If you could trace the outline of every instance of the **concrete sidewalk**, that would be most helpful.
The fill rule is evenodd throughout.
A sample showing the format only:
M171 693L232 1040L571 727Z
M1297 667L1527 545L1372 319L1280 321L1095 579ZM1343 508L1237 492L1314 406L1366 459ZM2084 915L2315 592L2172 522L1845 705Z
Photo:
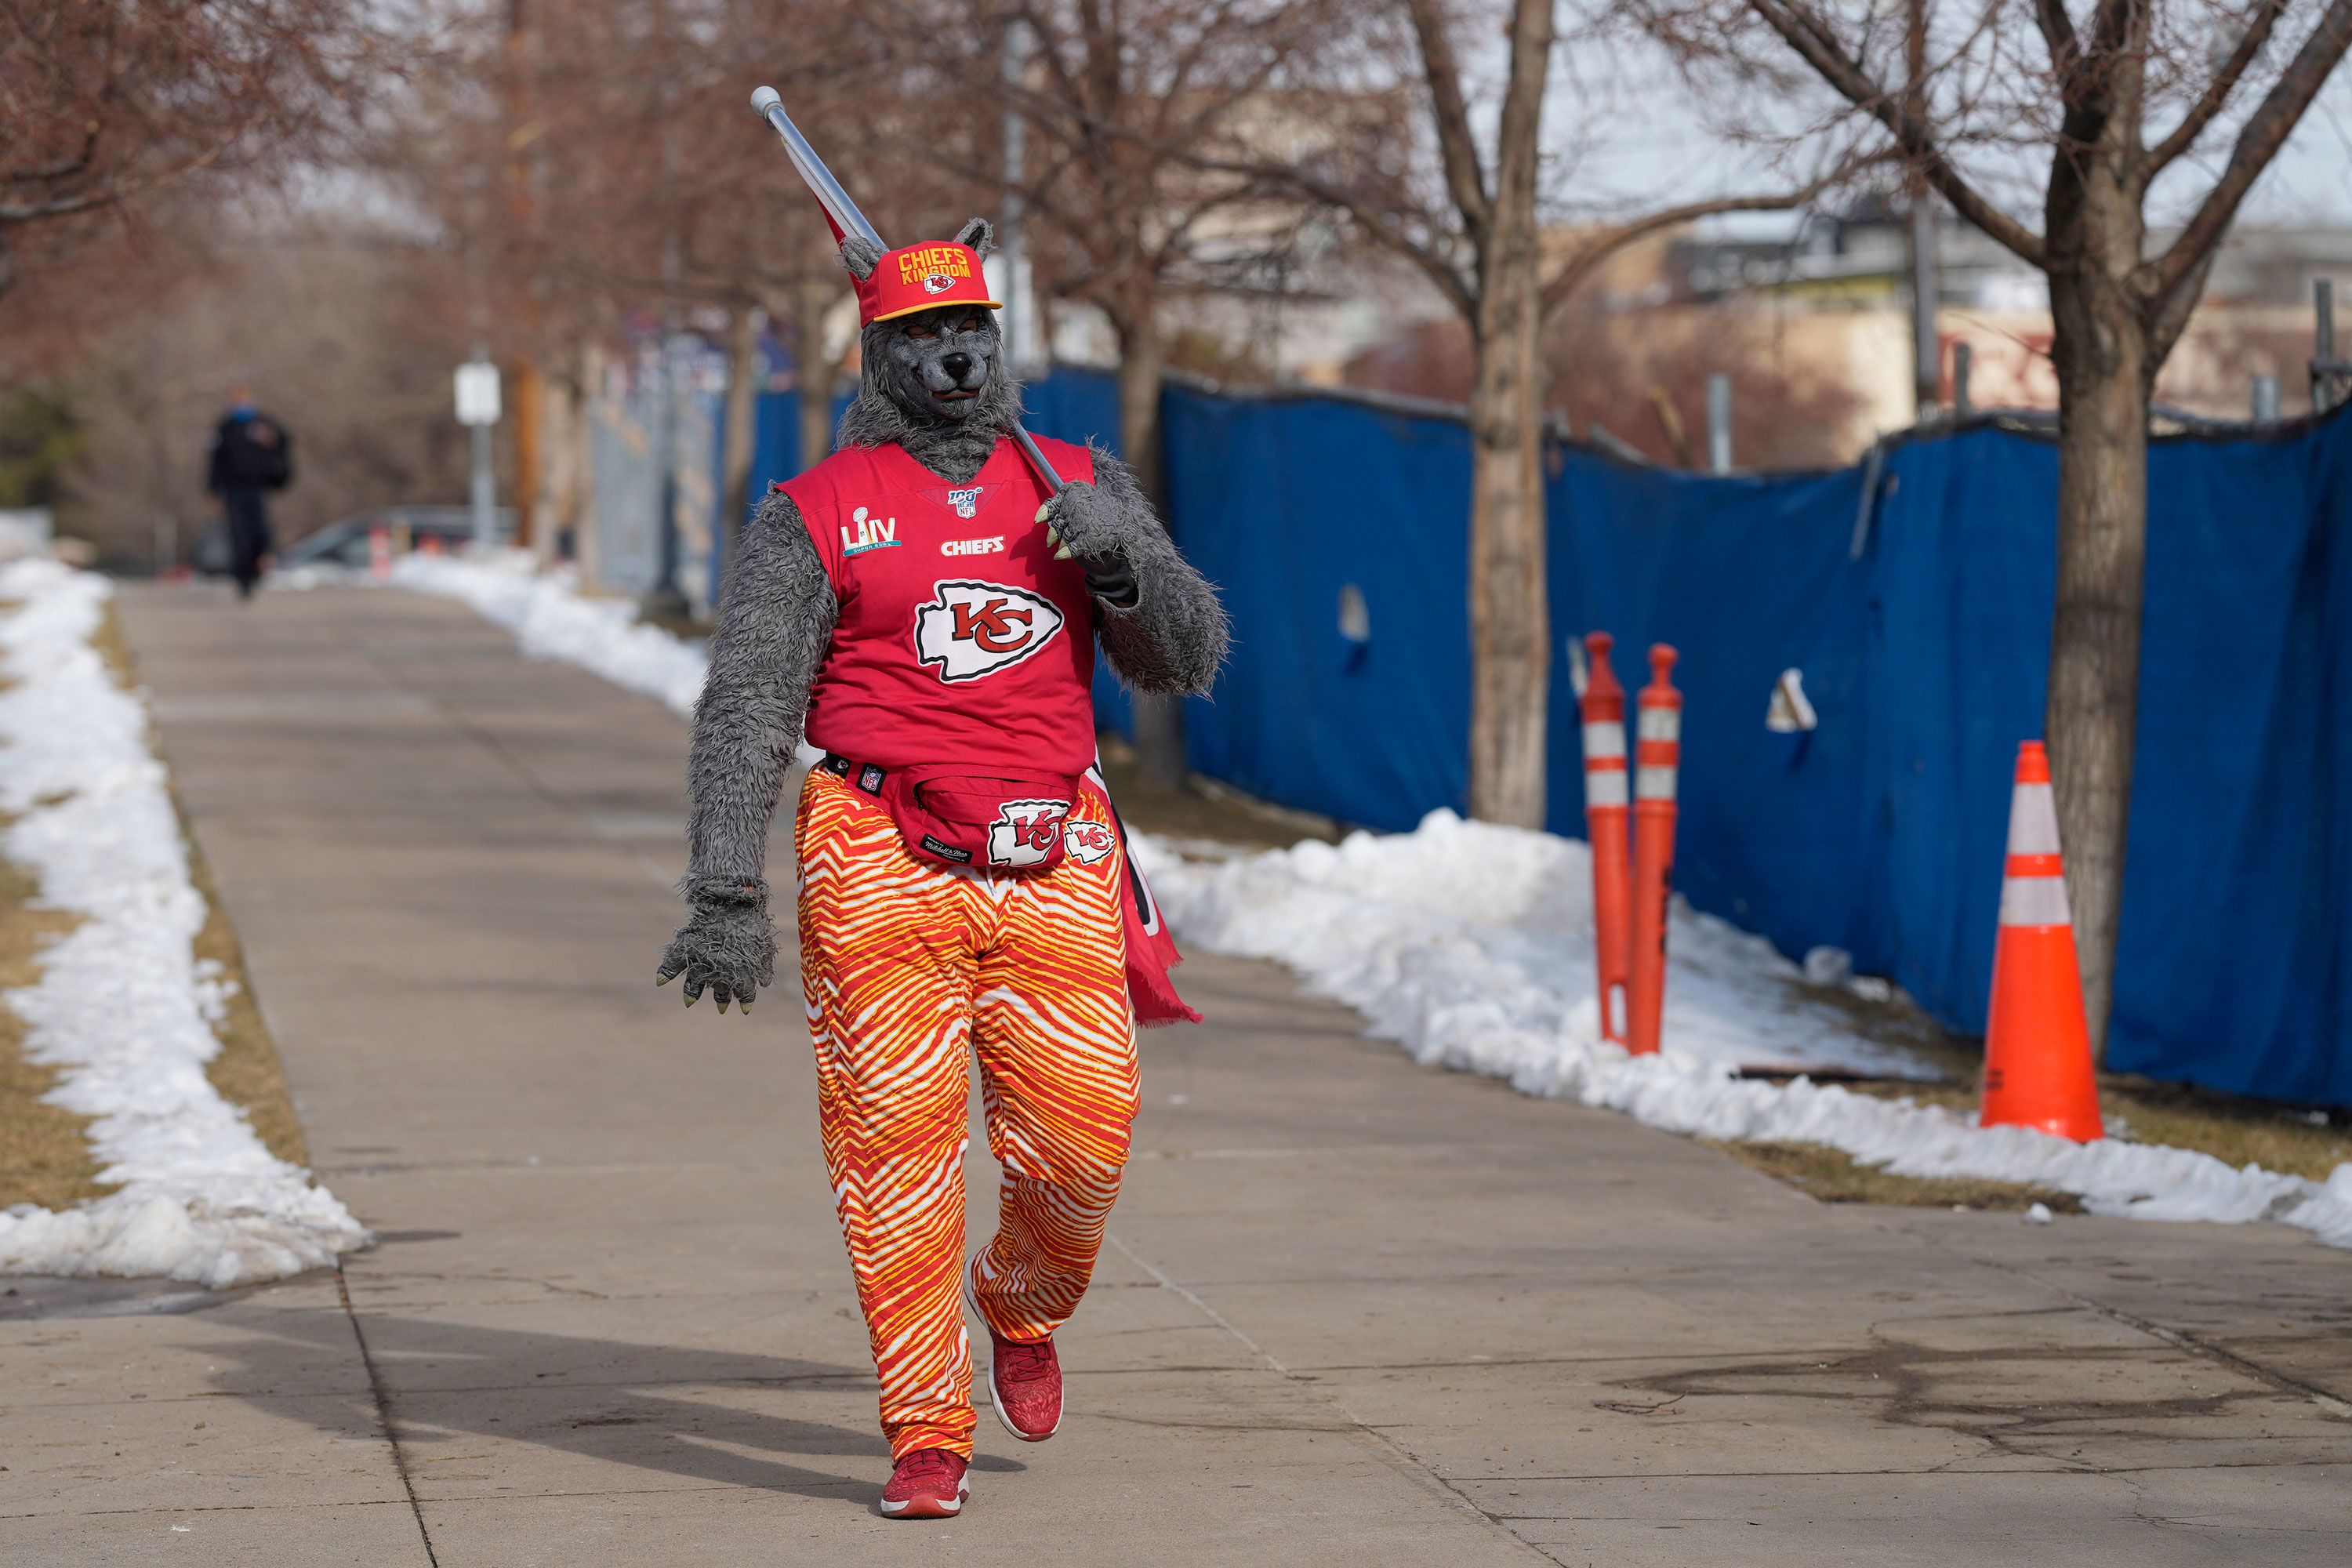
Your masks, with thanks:
M505 637L458 607L390 592L266 595L248 611L207 590L126 590L121 609L178 784L244 943L322 1176L383 1238L345 1268L174 1315L32 1317L0 1323L0 1563L497 1564L971 1563L1015 1564L1945 1563L2340 1564L2352 1560L2352 1259L2287 1231L1825 1207L1687 1141L1414 1065L1266 967L1196 957L1183 979L1212 1026L1149 1036L1139 1145L1097 1289L1063 1338L1073 1415L1054 1444L1018 1446L984 1418L970 1510L949 1524L893 1525L871 1510L887 1459L874 1426L872 1376L815 1142L809 1053L791 979L747 1022L649 984L673 911L683 725L576 670L519 660ZM975 1195L993 1188L993 1166L976 1140Z

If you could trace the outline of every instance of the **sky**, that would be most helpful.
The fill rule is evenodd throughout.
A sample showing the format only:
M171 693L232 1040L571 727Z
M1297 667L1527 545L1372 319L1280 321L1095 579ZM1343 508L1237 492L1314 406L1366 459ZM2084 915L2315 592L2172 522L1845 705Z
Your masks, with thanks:
M1618 43L1606 47L1563 46L1547 100L1546 141L1554 195L1567 205L1600 216L1741 192L1778 190L1802 182L1759 151L1727 142L1709 115L1661 53L1644 45ZM2352 62L2339 68L2241 210L2242 226L2352 225ZM2225 115L2151 192L2150 218L2158 226L2179 221L2208 188L2235 134L2236 125ZM2038 226L2047 151L1995 163L1980 159L1970 168L2004 208ZM1751 215L1730 222L1745 230L1773 233L1797 220L1777 215ZM1502 51L1496 49L1475 70L1499 68ZM1481 94L1491 113L1496 95Z

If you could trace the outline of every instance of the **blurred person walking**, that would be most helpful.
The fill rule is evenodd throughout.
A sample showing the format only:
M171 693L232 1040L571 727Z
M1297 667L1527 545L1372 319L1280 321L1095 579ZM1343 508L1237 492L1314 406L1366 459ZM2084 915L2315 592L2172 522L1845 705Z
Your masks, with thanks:
M219 499L230 551L231 572L242 598L249 598L259 577L271 563L275 549L267 507L268 493L282 489L292 479L291 438L282 424L257 409L249 389L241 386L232 390L229 409L217 426L208 462L206 491Z

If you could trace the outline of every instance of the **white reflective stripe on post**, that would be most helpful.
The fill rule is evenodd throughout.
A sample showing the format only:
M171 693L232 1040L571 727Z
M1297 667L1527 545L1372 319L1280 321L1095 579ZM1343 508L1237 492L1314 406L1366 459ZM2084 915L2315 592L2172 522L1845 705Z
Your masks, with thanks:
M2063 876L2005 878L2000 905L2000 925L2006 927L2044 927L2071 926L2071 913Z
M1588 807L1623 807L1628 804L1627 775L1622 768L1591 770L1585 774L1585 795Z
M2058 855L2061 851L2058 822L2055 812L2053 785L2031 783L2015 785L2006 850L2009 855Z
M1645 742L1678 742L1681 715L1679 707L1643 705L1639 710L1638 725L1638 740Z
M1645 800L1674 800L1677 792L1677 770L1671 766L1643 766L1638 769L1635 785L1637 797Z
M1583 754L1587 759L1604 758L1622 758L1625 754L1624 731L1621 722L1601 721L1586 722L1581 726Z

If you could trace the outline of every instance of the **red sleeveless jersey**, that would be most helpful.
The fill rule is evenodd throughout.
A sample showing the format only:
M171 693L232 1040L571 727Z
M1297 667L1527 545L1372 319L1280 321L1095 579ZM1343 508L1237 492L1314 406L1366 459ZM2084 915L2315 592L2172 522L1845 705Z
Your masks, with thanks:
M829 650L814 679L805 729L809 743L856 762L891 768L940 764L985 771L992 765L1076 776L1095 761L1092 692L1095 607L1077 563L1055 558L1034 516L1048 493L1009 437L1003 437L971 483L953 486L894 444L843 449L778 488L795 502L827 573L840 610ZM1041 437L1038 443L1065 482L1094 479L1087 448Z

